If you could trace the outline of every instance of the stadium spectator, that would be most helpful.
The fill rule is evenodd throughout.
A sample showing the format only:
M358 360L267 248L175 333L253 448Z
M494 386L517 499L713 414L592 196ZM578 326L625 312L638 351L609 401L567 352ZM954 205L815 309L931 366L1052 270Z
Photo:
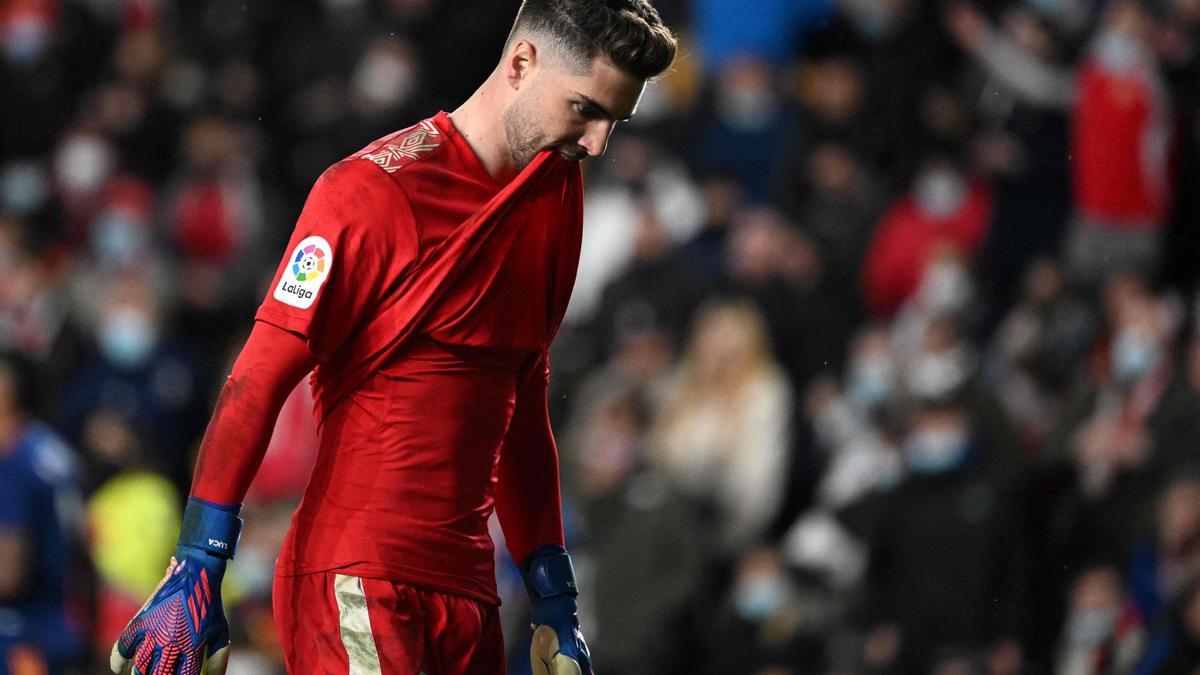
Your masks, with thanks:
M845 354L843 346L855 316L852 304L830 276L829 266L824 253L811 235L790 225L777 210L749 208L736 214L727 248L726 273L726 290L750 298L762 313L768 329L773 351L795 387L803 387L818 374L837 372Z
M1095 289L1112 273L1128 269L1149 275L1159 262L1168 205L1171 198L1168 169L1171 124L1168 91L1156 64L1153 43L1157 25L1147 2L1117 0L1103 9L1104 17L1075 71L1059 67L1053 60L1053 47L1032 18L1010 15L1004 35L992 30L978 12L962 2L948 12L950 28L961 46L978 57L990 75L1027 102L1045 109L1070 109L1070 160L1073 214L1065 243L1066 261L1073 280ZM1053 180L1055 168L1051 164L1045 177ZM1051 161L1060 161L1063 153L1054 151ZM1024 201L1036 203L1027 192Z
M762 537L782 503L791 430L790 407L793 394L786 378L770 350L766 328L760 314L749 304L728 302L706 306L696 320L695 331L683 355L671 386L665 393L654 434L651 461L690 494L715 507L714 542L723 555L734 555L740 548Z
M823 634L831 629L832 605L825 590L816 584L802 582L793 576L776 550L769 548L752 548L739 558L728 595L711 625L706 662L699 672L714 674L735 672L754 673L788 673L819 672L825 665Z
M603 647L594 654L606 664L606 671L619 675L669 668L678 653L690 643L682 631L695 588L703 583L705 554L698 503L681 493L663 473L646 465L649 413L646 402L632 389L611 395L595 407L578 441L582 450L579 471L584 503L582 508L594 572L590 586L596 589L594 631Z
M660 400L669 383L677 353L673 339L653 325L630 323L616 337L615 349L608 361L589 369L582 381L561 385L574 392L575 403L561 415L566 421L566 437L571 440L560 448L565 469L564 482L574 485L578 476L572 467L581 467L586 460L588 447L581 437L587 430L591 419L598 414L596 408L609 400L626 394L651 402Z
M910 193L892 202L878 223L867 253L861 276L864 302L874 317L889 318L916 292L928 263L943 250L950 249L969 260L974 258L986 235L992 208L992 197L986 185L965 175L955 162L941 156L926 161L912 184Z
M995 196L995 209L979 264L989 293L1000 307L1010 303L1020 275L1035 257L1056 255L1070 213L1067 109L1074 86L1063 64L1063 46L1056 42L1050 19L1028 5L1014 4L1004 8L998 30L992 28L982 13L966 1L950 5L945 16L948 29L960 47L974 58L978 70L971 92L978 96L981 128L976 134L969 152L976 166L990 177Z
M581 253L581 268L573 292L567 320L576 322L589 320L597 310L603 291L638 258L645 259L641 225L646 217L654 218L662 235L656 254L694 235L704 217L701 197L685 166L660 145L647 138L632 135L615 139L610 151L617 161L603 167L586 196L584 241Z
M856 281L853 273L861 267L873 230L882 210L882 190L874 176L848 145L836 142L814 146L808 154L804 172L805 182L785 198L784 204L794 203L791 213L795 220L810 230L828 253L828 266L832 281L843 287L852 286Z
M1020 664L1027 601L1028 561L1021 517L1011 487L987 470L983 459L990 453L963 404L952 400L944 402L929 401L922 405L901 445L908 476L895 490L882 497L876 526L868 538L870 555L869 587L873 632L894 631L899 644L895 665L903 672L921 672L933 666L940 649L987 650L994 659Z
M1113 272L1129 269L1152 276L1161 259L1165 219L1171 194L1168 177L1169 145L1171 129L1168 93L1156 66L1153 50L1156 25L1147 4L1129 0L1116 0L1104 9L1104 21L1089 46L1077 76L1077 96L1073 110L1071 151L1074 213L1065 248L1068 269L1077 281L1095 287Z
M24 221L0 215L0 254L6 267L7 280L0 288L0 344L40 364L46 365L56 372L71 367L69 355L72 336L68 326L68 308L60 291L62 281L51 265L31 251L27 225Z
M105 189L99 211L93 219L86 224L86 230L80 238L86 240L97 273L108 276L137 271L158 253L153 218L157 206L155 194L151 186L130 176L112 179Z
M825 458L816 494L816 505L836 510L845 509L877 492L889 489L902 480L903 470L893 434L898 410L905 396L887 332L877 327L864 329L854 340L842 391L832 381L818 381L807 389L805 400L807 418L815 433L815 443Z
M851 59L864 76L864 114L849 137L859 144L861 154L886 184L895 189L907 185L928 149L927 99L932 91L942 87L941 83L950 81L956 62L943 33L928 29L937 5L910 0L850 0L839 5L839 17L820 38L814 40L813 51L821 55L843 55ZM890 111L888 115L874 114L882 110Z
M1020 299L1002 320L995 333L989 356L988 377L1004 409L1017 426L1022 454L1028 457L1041 457L1046 453L1057 415L1048 411L1062 411L1066 391L1070 388L1073 376L1091 348L1097 330L1095 314L1067 285L1060 265L1051 258L1040 258L1028 266L1022 279Z
M75 454L50 427L33 417L34 374L27 360L8 352L0 354L0 618L0 657L7 673L61 673L81 656L87 619L85 601L87 570L79 567L82 527L81 465Z
M170 333L162 302L145 279L126 277L103 288L99 308L93 318L96 322L96 351L77 371L68 385L59 406L64 429L71 438L82 438L89 415L97 409L110 409L131 420L138 430L145 430L156 455L164 460L162 467L178 485L185 485L189 472L189 456L198 435L203 430L207 391L201 385L201 366L198 358L184 342Z
M1192 455L1195 437L1182 433L1194 424L1176 401L1186 396L1187 385L1174 376L1171 342L1176 323L1169 303L1139 286L1134 278L1118 279L1108 285L1109 304L1108 315L1110 338L1091 364L1092 378L1076 388L1056 434L1059 453L1068 453L1080 467L1080 487L1094 505L1106 504L1107 518L1089 519L1119 551L1128 551L1141 526L1145 526L1157 487L1166 477L1184 466Z
M1062 675L1090 675L1103 672L1118 673L1131 673L1144 649L1146 637L1142 616L1129 598L1122 582L1119 569L1113 564L1098 564L1084 568L1075 581L1072 589L1070 610L1066 617L1055 666L1055 673Z
M723 63L697 106L691 124L690 137L705 139L687 149L694 165L725 172L737 178L740 188L754 201L768 197L779 169L777 147L783 143L794 123L793 114L780 90L779 73L761 58L751 54L739 54Z
M600 357L607 357L612 351L619 336L649 326L662 331L677 345L681 342L694 311L711 292L713 286L682 252L672 244L672 235L652 204L647 201L633 204L633 210L624 216L631 228L631 254L626 266L602 289L592 322L593 338L597 341Z

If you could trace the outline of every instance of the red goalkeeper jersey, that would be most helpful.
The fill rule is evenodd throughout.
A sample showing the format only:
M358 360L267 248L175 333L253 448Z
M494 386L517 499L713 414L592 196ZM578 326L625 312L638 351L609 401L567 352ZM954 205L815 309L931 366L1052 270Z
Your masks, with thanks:
M582 191L578 165L545 151L508 185L500 185L487 172L445 112L377 141L327 170L313 188L257 320L303 335L319 364L312 375L320 444L318 461L275 568L281 576L333 570L358 576L389 579L445 590L496 603L492 546L486 523L494 508L500 453L530 452L554 445L546 413L547 349L565 310L576 271L582 222Z

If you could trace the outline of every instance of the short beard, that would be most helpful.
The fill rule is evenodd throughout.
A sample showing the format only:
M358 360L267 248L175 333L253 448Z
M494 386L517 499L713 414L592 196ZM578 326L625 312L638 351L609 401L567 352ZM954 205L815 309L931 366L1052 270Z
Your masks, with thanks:
M535 132L536 122L531 112L523 99L517 99L503 114L503 119L510 158L518 170L523 169L533 160L546 144L546 139Z

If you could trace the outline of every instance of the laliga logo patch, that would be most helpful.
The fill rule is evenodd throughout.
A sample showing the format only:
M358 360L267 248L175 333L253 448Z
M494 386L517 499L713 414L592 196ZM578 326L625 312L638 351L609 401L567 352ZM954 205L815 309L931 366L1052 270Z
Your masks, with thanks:
M332 250L325 238L318 236L310 236L300 242L291 256L290 261L273 293L275 299L285 304L306 310L312 305L320 288L328 277L332 262Z
M298 251L292 265L292 271L297 281L314 281L325 272L326 262L325 264L326 253L324 249L320 248L315 243L309 245Z

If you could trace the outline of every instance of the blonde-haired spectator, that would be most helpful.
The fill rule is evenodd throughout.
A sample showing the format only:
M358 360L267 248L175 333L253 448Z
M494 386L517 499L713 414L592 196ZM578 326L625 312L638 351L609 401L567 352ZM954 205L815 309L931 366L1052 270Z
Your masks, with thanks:
M761 538L782 503L786 481L793 397L791 386L770 349L764 322L755 306L741 301L724 301L702 308L674 379L665 393L656 423L652 461L677 480L684 489L713 504L718 515L717 539L722 550L732 552Z

